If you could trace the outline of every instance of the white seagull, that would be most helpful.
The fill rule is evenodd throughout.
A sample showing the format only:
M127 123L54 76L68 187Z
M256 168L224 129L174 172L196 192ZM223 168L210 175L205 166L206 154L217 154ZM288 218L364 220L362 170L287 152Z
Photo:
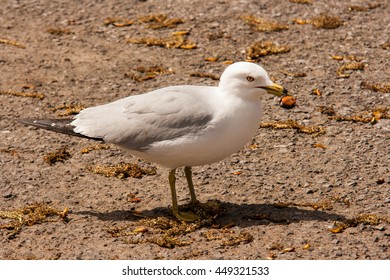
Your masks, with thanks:
M103 141L114 144L136 156L162 165L170 169L169 180L172 198L172 212L178 219L186 221L194 221L200 218L194 212L179 212L175 183L176 179L175 172L177 168L184 167L185 174L190 192L191 202L197 201L192 180L191 167L208 164L219 161L240 150L256 133L262 113L261 96L267 93L282 97L287 95L287 91L281 86L272 82L267 73L261 66L248 62L238 62L228 66L221 76L218 87L185 85L166 87L143 94L128 97L106 104L85 109L72 119L22 119L22 123L62 133Z

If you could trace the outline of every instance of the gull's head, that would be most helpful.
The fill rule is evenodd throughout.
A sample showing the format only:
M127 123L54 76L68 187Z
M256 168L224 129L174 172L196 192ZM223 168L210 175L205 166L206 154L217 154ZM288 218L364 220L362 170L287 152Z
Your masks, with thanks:
M265 70L260 66L254 63L246 62L237 62L228 66L222 74L219 85L218 87L246 99L258 99L263 93L269 93L279 97L287 95L287 90L272 81Z

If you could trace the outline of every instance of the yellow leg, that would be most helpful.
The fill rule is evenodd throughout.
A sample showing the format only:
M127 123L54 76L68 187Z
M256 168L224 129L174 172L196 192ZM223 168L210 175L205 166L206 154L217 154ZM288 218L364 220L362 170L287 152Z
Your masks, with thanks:
M192 179L192 172L191 167L187 166L183 168L185 169L184 170L190 192L191 198L191 202L195 202L197 201L195 192Z
M172 209L173 213L179 220L188 221L190 222L198 220L200 217L197 215L191 212L179 212L177 200L176 188L175 186L176 180L175 173L176 169L172 169L169 173L169 181L171 190L172 200Z

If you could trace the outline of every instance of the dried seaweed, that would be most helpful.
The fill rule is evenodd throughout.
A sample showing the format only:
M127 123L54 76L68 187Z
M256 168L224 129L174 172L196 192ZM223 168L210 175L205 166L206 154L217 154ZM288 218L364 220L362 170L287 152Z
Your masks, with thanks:
M317 28L330 29L334 29L339 27L342 26L343 23L340 17L336 16L320 15L320 16L312 18L310 21L310 24Z
M385 50L390 49L390 41L387 41L381 45L381 48Z
M332 55L332 59L339 61L341 61L345 59L351 60L353 62L346 63L339 67L337 71L337 73L338 77L343 78L349 78L350 74L345 73L345 71L350 70L354 71L357 70L364 70L365 66L366 65L360 61L363 59L354 55Z
M312 90L311 93L312 95L321 96L322 96L322 94L320 90L316 88Z
M281 253L295 252L293 251L295 251L295 247L288 247L283 249L282 248Z
M112 25L116 27L121 27L133 25L134 21L127 18L119 17L109 17L105 19L104 22L105 25Z
M68 211L68 207L61 211L45 204L33 204L22 208L14 210L6 211L0 211L0 218L13 220L15 221L5 224L0 224L0 229L5 229L12 230L11 234L7 237L11 239L14 238L18 235L24 226L30 226L41 223L46 222L52 222L57 220L49 218L56 216L60 217L62 221L67 221Z
M69 29L56 27L51 27L46 30L47 32L53 35L67 35L75 33Z
M320 148L325 149L328 147L320 143L314 143L313 146L315 148Z
M169 68L165 68L161 66L155 65L157 66L152 66L148 67L140 66L135 69L131 72L129 73L125 73L125 78L130 78L137 82L143 82L147 80L154 79L154 78L159 75L172 74L175 72L173 70Z
M4 39L0 38L0 44L4 44L11 45L16 47L25 49L26 47L17 41L13 40Z
M357 215L357 216L350 219L347 219L343 221L335 221L333 225L329 230L330 232L335 233L341 233L346 229L350 227L355 227L359 225L360 224L377 225L381 223L381 222L385 222L389 223L390 222L388 218L373 214L368 214L364 213Z
M354 55L331 55L332 59L340 61L346 59L353 61L359 62L363 59Z
M164 14L150 14L152 15L139 16L138 18L138 22L141 23L148 23L150 24L146 27L151 29L170 28L176 27L176 26L185 22L183 19L179 18L168 18L168 16ZM128 19L129 18L117 17L109 17L104 20L104 24L107 25L112 25L116 27L120 27L129 26L133 24L134 24L134 20Z
M152 14L150 15L140 16L138 17L138 21L144 23L150 23L147 27L147 28L154 29L167 28L171 28L176 27L176 26L185 22L183 19L179 18L168 18L168 16L164 14Z
M348 7L348 10L352 12L365 12L370 10L373 9L377 8L381 6L379 3L369 3L368 6L352 5Z
M210 62L214 62L218 61L219 57L215 56L217 57L205 57L204 60Z
M225 247L230 246L236 246L242 243L245 244L252 242L254 238L250 233L243 231L242 231L237 235L230 235L227 240L223 241L221 244L221 246Z
M354 122L369 123L374 124L380 120L381 119L390 119L390 115L388 112L390 108L376 108L369 112L362 113L357 115L347 116L341 116L339 115L331 116L331 119L338 121L349 121Z
M246 51L246 58L250 60L257 59L264 56L275 54L286 53L290 51L292 49L288 46L282 45L278 45L274 43L267 41L265 42L258 42L254 43L247 48Z
M268 249L268 250L273 251L279 251L279 253L283 254L293 252L295 252L296 248L294 247L285 247L285 245L278 243L275 242L271 244L271 245ZM268 260L273 260L277 258L277 254L273 252L268 255L267 257ZM304 249L307 249L311 246L308 244L307 243L304 247Z
M283 129L295 129L300 133L312 134L315 136L325 133L325 129L323 127L317 126L306 126L298 124L296 121L292 120L286 120L288 121L268 122L263 122L260 124L260 128L264 128Z
M154 168L146 168L142 167L137 164L129 163L120 163L114 166L103 166L97 165L93 167L90 167L90 171L94 173L103 175L107 177L116 177L120 179L131 177L140 179L141 178L145 175L149 175L148 176L157 174L156 173L156 169Z
M390 83L375 83L373 84L365 82L362 82L361 85L362 88L369 89L375 91L375 92L390 93Z
M28 97L42 99L40 100L44 99L45 95L43 93L33 92L26 92L8 91L0 90L0 95L11 95L21 97Z
M187 49L193 49L197 48L196 44L193 42L187 39L187 35L183 35L182 33L175 32L171 37L163 38L150 37L134 38L129 38L126 43L137 44L144 44L148 46L156 46L168 48Z
M310 24L316 28L329 29L335 29L343 25L343 21L337 16L322 15L324 14L321 15L316 17L314 17L308 20L297 18L292 20L297 24Z
M354 70L352 71L359 70L364 70L365 66L365 64L361 62L352 62L342 65L337 71L337 73L338 77L345 78L349 78L350 76L350 74L346 74L345 71L348 70Z
M67 147L63 147L54 152L52 152L44 156L44 161L49 164L52 165L58 162L63 162L71 157L71 154L67 151Z
M79 113L82 110L86 108L85 106L79 103L74 103L76 104L62 104L48 110L55 112L59 110L63 111L61 113L60 111L57 115L61 117L66 116L75 115Z
M86 154L94 150L106 150L110 148L110 146L106 144L96 144L98 145L90 146L84 148L80 151L82 154Z
M180 207L182 211L186 211L191 210L201 217L200 219L192 223L188 223L181 221L174 220L165 217L151 218L144 217L137 222L137 224L130 224L125 226L113 227L109 228L108 231L113 237L128 237L124 241L131 244L148 243L153 243L161 247L168 248L173 248L177 246L185 246L191 244L192 240L188 241L182 240L186 235L199 229L205 226L212 226L218 216L225 212L218 201L210 201L206 203L191 203ZM244 237L241 236L242 242L244 242Z
M209 78L213 80L219 80L220 78L220 76L210 73L202 72L194 72L189 75L192 77Z
M273 21L268 21L262 18L255 17L251 15L246 15L241 17L241 19L245 21L246 24L253 27L258 31L265 32L279 31L288 30L289 26L285 24L283 24Z
M18 152L14 149L10 148L2 148L1 150L0 148L0 152L6 153L9 154L14 157L19 157L19 156Z

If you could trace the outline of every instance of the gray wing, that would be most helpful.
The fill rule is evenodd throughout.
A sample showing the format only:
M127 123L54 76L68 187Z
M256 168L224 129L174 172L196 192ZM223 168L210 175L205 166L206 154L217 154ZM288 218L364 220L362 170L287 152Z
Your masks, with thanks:
M150 144L162 141L175 139L190 134L199 134L203 130L207 128L213 117L213 113L207 101L207 94L212 94L212 87L185 86L171 87L165 88L148 93L129 97L104 105L86 109L80 112L72 123L75 127L74 131L89 137L96 138L101 138L107 142L117 144L131 150L147 150Z

